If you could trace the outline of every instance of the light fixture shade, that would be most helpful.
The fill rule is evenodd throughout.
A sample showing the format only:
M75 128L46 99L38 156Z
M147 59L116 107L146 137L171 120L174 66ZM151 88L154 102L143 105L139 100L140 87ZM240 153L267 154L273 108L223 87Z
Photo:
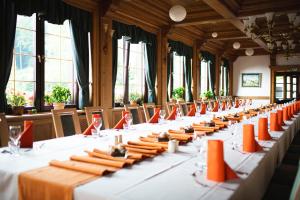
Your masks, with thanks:
M255 20L256 22L256 16L250 16L249 19L249 25L255 25L256 24Z
M294 40L288 40L288 45L291 46L293 44Z
M212 35L213 38L215 38L219 35L218 34L217 32L213 32Z
M269 22L273 21L274 13L275 12L269 12L265 13L265 14L267 21L268 22Z
M248 48L245 50L245 54L248 56L252 56L254 54L254 50L252 48Z
M240 44L239 42L234 42L233 45L234 50L235 49L239 49L241 45Z
M293 23L294 25L294 27L298 27L300 24L300 16L296 16L296 17Z
M281 45L283 43L281 42L283 41L276 41L276 45L278 49Z
M290 23L292 24L293 23L295 19L297 14L295 13L288 13L287 15Z
M288 44L282 44L283 51L284 50L286 50L288 46L286 45Z
M185 19L187 13L185 8L183 6L179 5L176 5L172 7L169 11L169 15L172 20L176 22L179 22Z

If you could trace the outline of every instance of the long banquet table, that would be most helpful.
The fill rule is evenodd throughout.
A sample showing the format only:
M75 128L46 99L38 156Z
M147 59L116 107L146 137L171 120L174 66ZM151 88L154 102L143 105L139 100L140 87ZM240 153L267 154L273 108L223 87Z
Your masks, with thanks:
M226 129L220 131L206 137L206 139L219 139L224 141L224 154L225 160L231 168L238 172L239 179L229 181L222 183L218 183L206 180L205 173L200 173L196 176L192 175L198 170L195 164L198 158L195 152L195 148L192 143L180 147L176 153L164 153L151 159L147 159L134 165L75 188L74 195L75 200L123 199L128 200L153 199L245 199L261 199L264 194L275 169L281 161L293 138L300 127L300 114L293 117L292 120L286 122L287 126L283 126L285 131L269 132L273 139L270 141L260 141L259 144L263 147L264 151L253 153L244 153L240 150L232 149L232 143L237 141L242 142L242 121L238 126L238 134L233 135ZM114 136L122 134L124 142L131 140L136 140L141 136L146 136L153 132L167 131L169 129L178 129L183 126L191 125L192 123L210 119L212 114L193 117L183 117L174 121L166 121L162 124L147 124L147 123L135 125L129 130L106 130L102 131L103 137L96 138L91 136L76 135L62 138L53 139L45 141L35 142L33 150L22 150L22 154L18 157L8 154L0 153L0 199L5 200L13 200L18 199L18 174L25 171L45 166L53 159L62 160L68 160L71 155L85 155L84 150L91 150L95 148L106 150L114 143ZM243 108L220 112L215 115L239 112ZM255 117L250 120L255 124L255 132L257 140L257 123L258 119ZM4 151L3 147L0 151Z

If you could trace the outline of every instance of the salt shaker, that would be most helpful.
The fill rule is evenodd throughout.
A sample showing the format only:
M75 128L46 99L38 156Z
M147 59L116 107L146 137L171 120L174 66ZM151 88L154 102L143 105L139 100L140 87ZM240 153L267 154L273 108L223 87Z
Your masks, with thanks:
M169 140L168 145L168 152L171 153L175 153L176 149L176 140Z

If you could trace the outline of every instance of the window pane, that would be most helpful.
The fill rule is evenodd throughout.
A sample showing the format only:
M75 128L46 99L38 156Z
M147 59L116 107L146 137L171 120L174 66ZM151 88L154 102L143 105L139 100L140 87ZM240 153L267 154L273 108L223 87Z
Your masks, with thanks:
M293 96L291 97L296 98L296 92L293 92Z
M291 98L291 97L290 93L291 95L290 91L287 91L287 95L286 96L287 98Z
M36 56L35 58L36 51L36 43L35 34L36 36L35 27L35 14L30 17L17 15L17 25L16 30L14 47L13 56L12 67L8 84L6 90L6 95L19 94L24 95L26 100L26 105L30 106L34 105L35 83Z
M292 78L293 84L297 84L297 78L295 77Z
M208 73L208 63L204 61L201 61L201 75L200 79L201 85L201 94L206 91L208 90L208 84L207 86L208 80L208 75L207 77Z
M291 77L289 76L286 77L286 82L289 83L291 83Z
M292 85L288 84L286 86L287 91L290 91L291 86Z
M295 85L293 85L293 91L296 91L297 86Z
M174 53L173 58L173 89L175 89L179 87L184 87L183 78L183 73L184 57L182 56L177 56L176 53Z
M72 98L70 103L74 103L74 96L76 83L75 76L75 72L73 64L72 55L72 50L70 34L69 27L69 22L65 21L63 25L57 25L45 22L45 94L51 92L54 85L59 85L67 87L70 89Z
M276 83L283 83L283 76L276 76Z

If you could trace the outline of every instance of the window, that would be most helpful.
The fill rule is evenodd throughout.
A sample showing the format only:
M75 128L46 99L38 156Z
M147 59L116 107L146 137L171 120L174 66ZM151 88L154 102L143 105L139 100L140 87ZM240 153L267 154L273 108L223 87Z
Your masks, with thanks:
M276 80L275 93L275 98L281 100L285 97L283 95L284 89L284 83L283 79L284 81L284 76L276 76Z
M210 90L209 77L209 63L205 61L202 60L201 63L200 82L200 88L201 94L206 91Z
M297 98L298 86L298 79L299 75L297 74L288 73L280 72L282 73L277 73L277 75L275 77L275 99L280 100L288 99L293 98Z
M173 56L173 74L172 72L173 80L173 89L175 89L179 87L183 87L185 86L184 81L184 72L183 70L185 62L185 57L183 56L178 56L174 51Z
M131 94L139 95L139 97L143 97L146 90L145 89L146 85L145 84L144 58L145 50L145 45L141 42L137 44L132 44L128 42L126 37L121 37L123 38L118 40L118 61L117 76L115 88L115 102L122 102L127 103ZM128 57L129 52L129 57L128 74L127 72L126 65ZM126 78L128 81L128 86L126 86ZM125 94L125 99L123 98Z
M72 50L69 24L67 20L63 25L56 25L37 18L35 14L30 17L18 15L14 48L13 55L13 61L12 68L6 92L8 95L19 93L24 94L28 106L34 106L40 110L45 110L44 105L42 105L44 95L50 92L55 84L66 86L71 90L72 98L70 103L74 103L77 86L75 75L75 70L72 59Z
M219 95L226 96L228 93L227 88L228 90L228 79L227 81L228 77L227 78L228 71L227 73L228 68L222 65L221 64L220 71L220 77L219 81L220 79L219 83L220 93Z

